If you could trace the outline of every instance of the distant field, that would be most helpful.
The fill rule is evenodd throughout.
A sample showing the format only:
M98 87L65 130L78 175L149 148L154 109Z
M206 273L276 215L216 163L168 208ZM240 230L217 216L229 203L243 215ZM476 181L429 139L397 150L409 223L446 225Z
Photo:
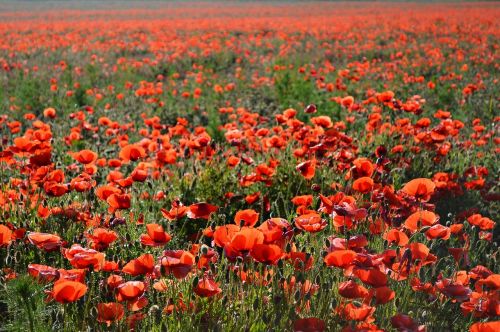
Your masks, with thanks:
M500 3L493 2L314 2L0 1L0 331L400 331L500 331L499 226L499 209Z

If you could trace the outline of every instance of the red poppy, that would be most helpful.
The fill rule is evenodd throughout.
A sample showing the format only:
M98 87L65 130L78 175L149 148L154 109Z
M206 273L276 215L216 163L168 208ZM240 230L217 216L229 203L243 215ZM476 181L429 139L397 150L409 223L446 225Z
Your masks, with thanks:
M38 264L29 264L28 267L28 272L32 277L37 279L42 282L46 282L45 283L53 281L59 278L59 273L56 268L50 266Z
M248 209L246 210L241 210L237 212L235 216L234 221L236 225L241 226L241 222L243 222L243 226L253 227L258 221L259 219L259 213L258 213L252 209Z
M134 301L140 297L144 292L146 287L143 281L129 281L119 285L116 289L117 289L116 299L121 302L122 301Z
M4 225L0 225L0 247L7 246L11 243L12 239L12 232L8 227Z
M101 303L97 304L97 321L108 324L106 326L110 326L112 322L119 321L123 318L124 314L124 308L122 304L114 302L109 303Z
M384 239L386 240L390 243L394 243L399 246L404 246L408 244L409 240L408 236L403 232L396 229L391 229L384 235Z
M86 237L90 240L92 248L98 250L105 250L112 243L117 239L118 239L118 235L114 231L103 228L97 228L93 230L93 234L86 234Z
M153 255L149 254L143 254L137 258L132 260L125 265L122 270L123 273L129 274L133 276L144 275L153 272L154 266L154 259Z
M211 297L218 294L222 292L222 291L217 283L211 276L204 275L198 282L195 287L194 291L198 296L205 297Z
M30 243L36 246L40 249L42 249L48 252L58 250L62 243L62 241L60 237L56 235L52 234L44 233L30 232L27 236Z
M250 255L257 261L269 265L275 265L283 257L283 253L280 247L276 245L272 244L257 244L253 246L251 252L250 250Z
M432 180L425 178L419 178L409 181L402 189L402 191L418 200L424 201L428 201L434 192L436 186Z
M422 227L427 226L431 226L437 223L440 217L434 213L430 211L422 210L424 211L418 211L414 213L407 218L404 223L405 228L414 232L419 230Z
M121 194L113 193L109 196L108 196L106 200L110 207L116 209L129 209L131 205L131 196L128 194Z
M55 282L53 288L52 295L55 301L62 303L68 303L76 301L83 296L84 296L87 290L87 286L80 282L61 279Z
M353 182L353 189L361 193L367 193L373 190L374 182L370 177L362 177L357 179Z
M140 240L143 245L150 246L163 246L167 244L171 240L171 236L165 232L162 226L158 224L147 224L146 226L147 230L147 234L143 234L140 236Z
M68 249L63 249L63 254L69 261L71 265L77 268L86 268L92 266L95 271L99 271L102 267L104 265L105 255L93 249L84 248L78 244L74 244Z
M187 274L191 271L192 267L195 262L195 258L190 252L181 250L170 250L164 252L164 255L160 258L160 262L162 270L165 274L173 274L177 279L181 279L187 276Z
M353 261L357 258L357 253L351 250L336 250L332 252L325 256L324 261L327 266L332 266L344 268L350 265L352 265Z
M338 291L341 296L350 299L356 299L363 298L367 297L369 293L367 289L361 285L358 284L352 280L351 280L340 283L338 286Z
M472 324L469 330L471 332L496 332L500 331L500 321L492 321L488 322L480 322Z
M94 152L90 150L82 150L78 152L73 154L74 159L84 165L90 164L96 161L98 156L97 153Z
M370 286L375 287L379 287L386 286L388 281L387 275L375 268L355 268L353 271L354 275L358 277L362 282Z
M416 322L410 317L406 315L402 314L397 314L391 318L391 324L397 331L402 332L425 332L426 330L425 326L424 325L420 325Z
M197 203L189 206L187 213L188 218L195 219L209 219L211 214L217 211L219 207L205 203Z
M315 174L316 166L316 160L309 160L299 164L296 166L296 170L300 172L305 179L309 180L313 178Z
M295 320L293 324L293 328L294 332L322 332L326 330L326 325L324 321L318 318L312 317L308 318L304 318Z
M119 154L119 157L124 161L135 161L142 158L146 156L146 154L145 150L141 146L137 145L130 144L123 147Z
M322 219L320 215L315 213L309 213L311 214L307 214L299 216L295 218L295 226L300 229L309 232L313 233L318 232L322 230L327 226L327 222L323 219Z

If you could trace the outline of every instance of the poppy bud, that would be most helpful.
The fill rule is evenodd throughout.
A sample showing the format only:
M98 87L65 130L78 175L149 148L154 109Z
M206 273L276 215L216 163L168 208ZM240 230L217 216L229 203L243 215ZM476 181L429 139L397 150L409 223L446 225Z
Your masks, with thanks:
M317 184L313 184L311 187L311 190L315 192L317 192L321 191L321 186Z

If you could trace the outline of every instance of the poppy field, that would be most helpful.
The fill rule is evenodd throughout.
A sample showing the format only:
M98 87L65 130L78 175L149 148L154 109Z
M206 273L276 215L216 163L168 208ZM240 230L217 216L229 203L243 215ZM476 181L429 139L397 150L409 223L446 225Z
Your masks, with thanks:
M500 4L493 2L428 3L308 2L159 2L141 3L115 1L108 3L0 3L0 331L399 331L403 332L444 331L500 332L499 216L500 90Z

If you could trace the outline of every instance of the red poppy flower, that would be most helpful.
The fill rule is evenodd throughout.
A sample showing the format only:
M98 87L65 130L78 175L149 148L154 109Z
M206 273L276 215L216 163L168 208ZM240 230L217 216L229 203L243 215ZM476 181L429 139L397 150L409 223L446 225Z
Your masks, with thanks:
M471 332L496 332L500 331L500 321L492 321L488 322L480 322L472 324L469 330Z
M327 226L327 222L323 219L322 219L320 215L315 213L309 213L311 214L307 214L299 216L295 218L295 226L300 229L309 232L313 233L318 232L322 230Z
M423 210L424 211L418 211L414 213L407 218L404 223L405 228L414 232L419 230L422 227L427 226L431 226L437 223L439 219L439 216L432 212Z
M402 191L418 200L424 201L428 201L433 193L435 189L435 185L433 181L429 179L423 178L419 178L409 181L402 189Z
M143 234L140 236L140 240L143 245L150 246L163 246L167 244L171 240L171 236L165 232L162 226L158 224L147 224L146 226L147 230L147 234Z
M309 180L313 178L315 174L316 166L316 160L309 160L299 164L296 166L296 170L300 172L305 179Z
M352 265L353 261L357 258L357 253L351 250L335 250L327 255L326 257L325 255L324 262L325 262L327 266L332 266L344 268L350 265Z
M410 317L406 315L402 314L397 314L391 318L391 324L397 331L402 332L425 332L426 330L425 326L424 325L420 325L416 322Z
M164 255L160 258L160 262L162 270L165 274L173 274L177 279L181 279L187 276L187 274L191 271L192 267L195 262L195 258L190 252L181 250L170 250L164 252Z
M97 320L102 323L106 323L109 327L112 322L119 321L123 318L124 314L124 308L122 304L114 302L109 303L101 303L97 304Z
M219 286L211 276L204 275L194 288L194 292L199 296L204 297L210 297L218 294L222 292L222 291Z
M85 165L90 164L97 160L97 153L94 152L90 150L82 150L78 152L73 154L73 158L80 163Z
M294 321L293 326L294 332L322 332L326 330L326 325L324 321L318 318L312 317L308 318L306 318L298 319Z
M188 218L195 219L209 219L210 215L218 210L218 207L207 203L197 203L189 206L187 213Z
M105 255L93 249L84 248L78 244L74 244L68 249L64 249L63 254L69 261L71 265L77 268L86 268L92 266L95 271L99 271L102 267L104 263Z
M146 287L143 281L129 281L119 285L117 288L117 292L116 297L118 301L133 301L140 297L144 292Z
M130 144L123 147L119 154L119 157L124 161L135 161L142 158L146 156L146 154L145 150L141 146L137 145Z
M353 189L361 193L367 193L373 190L374 182L370 177L362 177L357 179L353 182Z
M32 277L37 279L42 282L46 282L45 283L53 281L59 278L59 273L56 268L50 266L38 264L29 264L28 267L28 272Z
M153 272L154 266L154 259L153 255L149 254L143 254L137 258L132 260L125 265L122 270L123 273L129 274L133 276L144 275Z
M44 233L30 232L27 236L30 243L36 246L40 249L42 249L48 252L58 250L62 243L62 241L60 237L56 235L52 234Z
M258 221L259 219L259 213L258 213L252 209L249 209L245 210L241 210L237 212L235 216L234 221L236 225L241 226L241 222L243 222L243 226L253 227Z
M12 232L8 227L4 225L0 225L0 247L7 246L11 243L12 239Z
M341 296L350 299L356 299L363 298L367 297L369 293L367 289L361 285L358 284L352 280L351 280L340 283L338 286L338 291Z
M396 229L391 229L384 235L384 239L386 240L390 243L394 243L399 246L404 246L408 244L409 240L408 236L403 232Z
M110 207L116 209L129 209L131 205L131 196L128 194L120 194L114 193L109 196L108 196L106 200Z
M271 265L275 265L283 257L283 253L280 247L276 245L272 244L257 244L253 246L251 252L250 250L250 255L257 261L264 264Z
M87 286L82 283L76 281L64 280L63 279L55 282L53 288L52 295L55 301L62 303L68 303L76 301L83 296L84 296L87 290Z

